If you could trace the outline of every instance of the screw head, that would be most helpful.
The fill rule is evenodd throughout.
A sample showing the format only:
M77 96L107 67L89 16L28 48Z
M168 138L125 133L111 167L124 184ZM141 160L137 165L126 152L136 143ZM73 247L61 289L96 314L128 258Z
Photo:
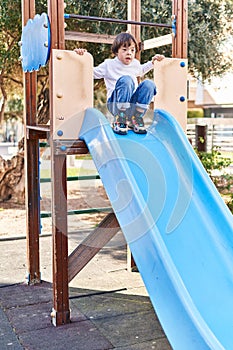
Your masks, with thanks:
M60 60L62 59L62 55L58 53L56 56L57 59Z
M183 96L181 96L180 99L181 102L184 102L185 101L185 97Z
M62 130L58 130L57 133L58 136L62 136L63 135L63 131Z
M63 96L62 92L59 92L56 94L57 98L62 98Z

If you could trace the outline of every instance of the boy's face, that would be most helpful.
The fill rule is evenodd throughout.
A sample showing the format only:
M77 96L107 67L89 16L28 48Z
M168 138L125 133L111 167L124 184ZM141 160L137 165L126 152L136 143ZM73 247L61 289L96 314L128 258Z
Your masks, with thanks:
M128 65L130 64L135 57L136 51L135 44L133 43L131 43L130 46L126 47L127 46L121 46L118 51L117 56L118 58L123 64Z

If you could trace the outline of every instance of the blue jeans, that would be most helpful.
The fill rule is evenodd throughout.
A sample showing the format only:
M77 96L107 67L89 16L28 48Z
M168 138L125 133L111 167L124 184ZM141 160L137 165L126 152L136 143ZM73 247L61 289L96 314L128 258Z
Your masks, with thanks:
M136 108L138 107L143 110L142 114L144 114L148 108L149 104L156 93L156 87L153 81L147 79L141 82L135 91L135 85L133 79L129 76L123 76L118 79L116 83L115 88L107 102L107 106L110 112L115 116L119 113L120 110L125 110L128 117L134 116Z

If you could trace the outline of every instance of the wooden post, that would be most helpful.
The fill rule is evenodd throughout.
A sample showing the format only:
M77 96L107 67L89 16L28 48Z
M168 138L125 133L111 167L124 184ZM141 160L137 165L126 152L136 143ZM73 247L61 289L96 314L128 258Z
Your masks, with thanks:
M141 0L128 0L128 20L139 21L141 21ZM141 37L141 27L138 25L134 25L128 24L128 29L133 36L134 36L138 43L140 43ZM138 57L137 57L138 59L140 58Z
M53 245L53 304L52 321L55 326L65 324L70 322L69 298L68 283L68 248L67 225L67 207L66 158L66 154L62 154L56 147L56 140L54 140L53 119L53 107L51 102L50 107L50 126L51 164L52 169L51 173L53 181L52 184L52 223ZM64 4L63 0L48 0L48 10L51 26L51 49L65 49L64 28ZM50 59L50 101L53 101L53 94L57 92L54 92L53 84L52 59ZM51 57L54 53L51 51Z
M128 0L128 20L139 21L141 21L141 0ZM135 38L138 44L140 44L141 40L141 26L137 25L133 25L129 24L128 29L130 32ZM136 263L135 262L131 252L129 248L129 246L127 246L127 270L130 271L137 271ZM136 57L140 62L140 51L138 51L136 55Z
M40 283L39 243L40 225L39 209L40 211L39 172L39 159L38 138L29 138L27 131L27 125L36 125L37 97L36 99L37 87L37 76L36 72L24 73L24 89L25 107L24 126L25 130L24 134L25 156L25 194L26 198L25 205L26 203L27 239L27 252L28 284ZM22 0L22 25L25 26L29 18L33 18L35 15L35 0Z
M172 57L175 58L187 58L188 35L188 9L187 0L173 0L173 16L175 16L176 24L176 35L173 39L172 46Z
M201 152L207 152L207 140L208 126L206 125L196 125L195 128L195 145L198 151Z

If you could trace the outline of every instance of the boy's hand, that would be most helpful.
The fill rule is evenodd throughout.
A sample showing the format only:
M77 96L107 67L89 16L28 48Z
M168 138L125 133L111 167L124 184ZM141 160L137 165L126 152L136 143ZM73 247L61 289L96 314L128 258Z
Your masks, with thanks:
M155 61L161 61L166 57L164 55L156 54L156 55L152 57L152 63L154 64Z
M87 50L83 48L78 48L74 49L74 51L75 52L79 55L84 55L85 52L87 52Z

